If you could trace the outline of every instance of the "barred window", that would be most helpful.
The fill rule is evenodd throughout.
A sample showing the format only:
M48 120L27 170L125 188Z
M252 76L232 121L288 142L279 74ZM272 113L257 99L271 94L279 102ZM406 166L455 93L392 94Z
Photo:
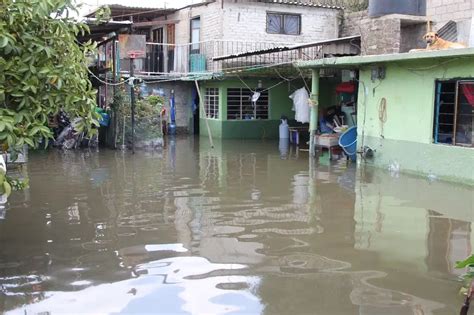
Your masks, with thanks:
M466 80L458 80L436 81L436 93L434 123L434 142L441 144L461 146L474 148L474 81L468 79Z
M267 28L266 26L267 33L274 34L301 35L301 15L278 13L267 13Z
M252 102L252 97L255 93L246 88L229 88L227 91L227 120L243 120L264 119L268 119L269 111L269 100L268 91L258 90L256 91L261 94L256 102Z
M205 102L204 106L205 110L206 118L216 118L216 120L219 116L219 89L217 88L206 88L205 95Z

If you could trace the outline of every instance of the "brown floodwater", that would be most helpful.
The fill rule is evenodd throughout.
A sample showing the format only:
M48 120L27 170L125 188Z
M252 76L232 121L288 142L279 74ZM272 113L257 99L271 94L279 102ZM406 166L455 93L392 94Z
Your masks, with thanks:
M54 151L32 153L25 171L31 180L28 191L14 193L0 221L0 314L51 314L68 313L109 314L113 313L210 314L353 314L368 315L391 314L458 314L462 302L459 277L463 271L455 270L454 263L474 251L474 228L473 188L378 170L358 168L343 161L330 163L324 155L319 163L309 164L307 152L290 149L273 142L223 141L212 150L204 138L178 138L160 152L131 154L106 150L67 152Z

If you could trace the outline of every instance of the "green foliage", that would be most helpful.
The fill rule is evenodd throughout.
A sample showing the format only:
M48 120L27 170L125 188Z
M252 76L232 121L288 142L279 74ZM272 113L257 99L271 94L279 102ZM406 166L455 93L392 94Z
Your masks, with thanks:
M35 149L41 141L52 137L52 133L48 126L48 119L62 108L72 117L84 117L81 127L88 132L93 124L98 125L97 116L94 111L95 105L95 93L88 78L86 55L96 47L89 43L80 47L76 41L76 36L88 32L88 27L68 17L71 10L75 10L71 0L2 0L0 4L0 144L7 145L10 150L18 150L25 144Z
M109 7L110 6L102 6L96 11L95 16L96 20L95 24L100 25L98 24L107 23L111 18L111 11Z
M456 264L456 268L461 269L468 267L473 267L474 269L474 255L471 255L471 256L462 261L457 261Z
M457 261L456 264L456 268L458 269L462 269L467 268L466 273L461 276L463 282L463 286L460 290L461 294L466 294L471 286L473 281L474 281L474 255L471 255L471 256L462 261Z
M18 190L22 190L28 187L29 183L28 179L20 180L22 179L16 179L6 175L5 171L4 170L0 168L0 195L6 194L8 196L7 197L11 194L12 190L16 191Z
M145 98L139 98L136 103L135 110L135 132L137 141L144 140L149 140L163 137L160 116L165 101L163 97L153 95ZM131 109L130 98L122 91L120 96L116 96L117 106L120 102L120 107L116 108L120 116L119 121L119 135L118 142L123 143L122 134L125 127L125 143L131 143L131 123L130 125ZM124 119L125 117L125 125L123 125Z

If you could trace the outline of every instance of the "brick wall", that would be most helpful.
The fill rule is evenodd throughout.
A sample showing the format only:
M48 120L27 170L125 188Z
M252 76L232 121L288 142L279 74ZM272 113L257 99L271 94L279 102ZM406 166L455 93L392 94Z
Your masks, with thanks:
M339 10L313 7L306 7L291 5L256 3L231 3L226 2L223 11L223 38L227 40L238 41L272 42L281 43L301 43L322 40L337 38L339 34ZM301 14L302 18L301 25L301 35L292 35L270 34L266 32L266 19L267 11L297 14Z
M222 38L222 16L220 8L220 3L216 2L194 7L184 8L169 16L168 19L180 21L176 25L176 44L186 44L190 42L190 22L192 18L200 17L201 23L201 41L204 41Z
M293 5L271 4L265 3L225 2L223 7L221 1L183 9L166 17L171 20L180 20L176 26L176 44L190 43L190 20L195 17L201 17L201 41L212 40L216 39L230 41L244 41L290 43L301 43L313 41L337 38L339 31L339 18L340 10L312 7L306 7ZM290 35L268 34L266 30L266 11L298 14L302 14L302 30L301 35Z

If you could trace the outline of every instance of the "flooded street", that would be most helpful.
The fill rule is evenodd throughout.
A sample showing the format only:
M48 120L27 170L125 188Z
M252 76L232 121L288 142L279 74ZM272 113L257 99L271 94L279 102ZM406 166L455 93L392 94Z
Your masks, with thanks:
M351 314L369 315L390 314L457 314L462 304L459 276L464 272L454 269L454 262L472 254L474 245L473 187L457 185L373 169L358 170L342 161L332 165L324 158L310 169L307 152L280 152L278 142L224 141L211 150L205 138L178 138L161 152L132 154L105 150L98 152L38 152L30 154L27 172L30 178L30 189L13 195L0 227L0 313L13 314L81 313L98 314L122 313L201 314L315 314L328 315Z

